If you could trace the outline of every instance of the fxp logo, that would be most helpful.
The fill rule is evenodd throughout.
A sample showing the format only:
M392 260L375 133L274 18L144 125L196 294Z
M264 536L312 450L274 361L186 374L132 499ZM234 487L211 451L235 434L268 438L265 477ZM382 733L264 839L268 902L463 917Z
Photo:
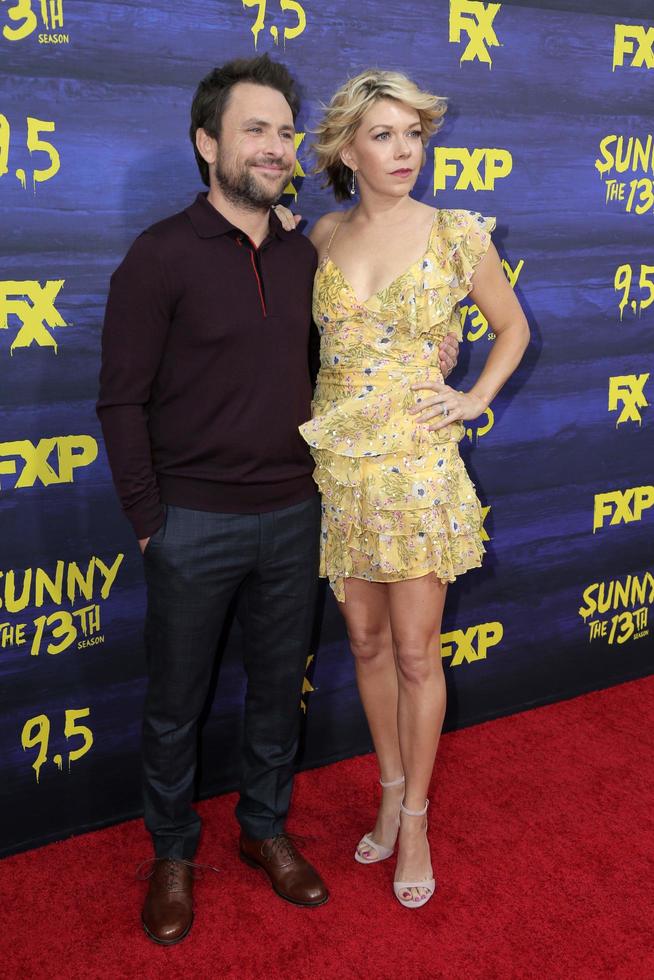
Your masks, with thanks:
M468 43L461 55L460 62L476 60L492 66L492 59L488 48L500 45L493 26L494 19L501 7L500 3L485 3L478 0L450 0L449 39L450 43L460 43L462 32L468 36Z
M448 179L454 190L494 190L496 181L505 178L512 172L513 166L512 153L506 148L477 148L436 146L434 150L434 194L448 188Z
M504 629L501 622L490 622L473 626L466 629L460 629L441 634L441 655L442 659L451 658L449 666L454 667L486 659L488 650L499 644L504 635Z
M15 490L36 486L37 482L45 486L64 483L73 483L76 469L90 465L97 459L98 447L96 440L91 435L73 435L41 439L35 444L29 440L20 440L0 443L0 490L11 489L6 486L5 476L9 476Z
M594 498L593 534L607 523L612 526L622 523L630 523L642 520L644 511L654 506L654 485L629 488L623 491L619 490L596 494Z
M654 27L647 27L643 25L630 25L615 23L613 59L613 71L619 66L625 66L625 55L627 59L627 66L636 68L643 67L647 69L654 68Z

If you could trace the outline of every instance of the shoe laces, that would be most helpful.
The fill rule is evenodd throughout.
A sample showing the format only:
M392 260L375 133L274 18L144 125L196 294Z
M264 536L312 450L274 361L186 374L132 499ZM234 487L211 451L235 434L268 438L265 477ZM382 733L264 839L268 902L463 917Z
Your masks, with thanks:
M273 837L268 846L270 854L277 856L282 859L287 859L294 862L299 856L297 846L305 844L308 838L295 834L291 834L284 832Z
M212 865L196 863L183 858L154 857L141 862L137 868L135 874L136 880L143 881L149 880L153 876L157 864L166 862L167 887L172 890L180 884L181 872L180 864L191 869L193 879L201 879L206 871L220 873L220 869Z

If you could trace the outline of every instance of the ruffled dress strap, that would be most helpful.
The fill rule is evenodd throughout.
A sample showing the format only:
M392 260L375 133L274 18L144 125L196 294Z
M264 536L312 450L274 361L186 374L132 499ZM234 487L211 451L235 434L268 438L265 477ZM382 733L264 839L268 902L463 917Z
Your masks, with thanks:
M477 212L455 209L443 209L439 215L440 238L446 246L446 257L456 276L457 284L453 284L453 298L456 303L464 298L472 287L472 277L477 266L488 250L491 243L491 234L496 226L496 218L486 217Z
M440 324L446 325L461 337L461 325L458 317L453 317L454 307L470 292L475 269L490 247L492 233L496 224L495 217L485 217L478 213L459 209L440 209L434 223L428 248L418 272L404 285L402 298L407 305L409 334L413 338L433 334Z

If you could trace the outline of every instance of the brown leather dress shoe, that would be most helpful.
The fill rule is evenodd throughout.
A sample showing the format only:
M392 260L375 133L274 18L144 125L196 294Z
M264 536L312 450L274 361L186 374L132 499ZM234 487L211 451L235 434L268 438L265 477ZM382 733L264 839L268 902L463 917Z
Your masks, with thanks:
M274 837L261 840L251 839L241 833L239 844L240 858L250 866L264 871L268 876L276 893L282 898L296 905L308 907L320 906L328 900L329 894L327 888L316 870L303 858L288 835L280 834Z
M184 861L168 858L161 858L155 860L147 894L142 913L142 922L146 933L150 939L159 944L170 945L180 942L190 931L193 921L193 871Z

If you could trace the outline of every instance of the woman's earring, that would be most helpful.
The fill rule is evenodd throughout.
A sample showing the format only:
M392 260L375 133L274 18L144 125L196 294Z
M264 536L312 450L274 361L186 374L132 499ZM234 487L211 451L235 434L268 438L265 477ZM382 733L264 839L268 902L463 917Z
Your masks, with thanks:
M349 184L349 192L351 196L354 196L356 192L356 171L352 169L352 175Z

